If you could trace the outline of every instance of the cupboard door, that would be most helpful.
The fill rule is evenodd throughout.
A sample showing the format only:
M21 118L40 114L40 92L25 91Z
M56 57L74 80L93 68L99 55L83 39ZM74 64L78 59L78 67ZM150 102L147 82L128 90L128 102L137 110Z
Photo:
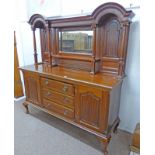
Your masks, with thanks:
M106 128L106 116L107 112L106 110L108 98L108 93L105 93L103 96L103 92L102 89L86 86L78 86L78 90L77 88L78 93L75 107L76 113L76 121L81 124L87 127L97 131L104 131Z
M40 86L39 77L37 73L28 72L24 72L24 80L25 86L26 96L26 100L35 104L41 104L40 93Z

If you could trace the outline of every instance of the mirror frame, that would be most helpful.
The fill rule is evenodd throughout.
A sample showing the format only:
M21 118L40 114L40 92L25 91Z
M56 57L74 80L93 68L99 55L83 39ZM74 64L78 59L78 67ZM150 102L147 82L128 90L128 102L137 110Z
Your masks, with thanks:
M83 55L81 56L86 56L90 57L91 56L92 58L94 46L94 38L95 40L94 35L94 28L93 30L91 26L85 26L83 27L71 27L59 28L57 32L57 36L58 40L57 42L58 48L58 55L64 55L68 56L66 55L78 56ZM90 54L80 51L82 52L73 53L75 52L66 52L60 51L59 45L60 47L59 38L59 33L65 31L92 31L93 35L91 36L93 37L92 42L92 46L91 53Z
M93 51L93 45L94 35L93 30L86 28L84 29L79 29L81 30L77 29L72 30L74 29L70 30L72 29L67 30L69 29L65 30L67 29L60 29L58 33L60 33L57 35L59 35L59 53L63 53L74 54L80 54L84 55L82 54L87 55L92 55ZM90 53L88 53L82 50L78 50L80 51L75 53L74 51L63 51L60 49L60 45L62 49L63 47L62 46L62 42L61 43L60 41L62 41L62 36L62 32L76 32L77 31L82 31L80 32L85 31L91 31L92 32L92 36L91 45L92 46L90 50ZM60 40L60 36L61 34L61 38Z

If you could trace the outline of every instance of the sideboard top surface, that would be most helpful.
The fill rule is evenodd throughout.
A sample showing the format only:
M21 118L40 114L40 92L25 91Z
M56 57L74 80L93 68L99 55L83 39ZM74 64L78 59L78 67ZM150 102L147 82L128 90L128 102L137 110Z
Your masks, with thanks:
M65 80L69 80L75 82L80 82L86 84L90 84L104 88L109 89L111 89L117 85L121 83L122 79L115 76L108 75L102 74L104 73L91 74L89 72L78 70L74 70L58 66L52 67L51 67L46 64L39 64L35 65L30 65L22 67L19 69L29 71L36 72L43 75L48 76L49 76L52 78Z

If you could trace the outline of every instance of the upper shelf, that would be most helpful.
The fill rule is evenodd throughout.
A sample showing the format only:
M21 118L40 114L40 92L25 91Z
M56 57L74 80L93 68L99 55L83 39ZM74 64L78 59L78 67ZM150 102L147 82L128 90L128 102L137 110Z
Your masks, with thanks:
M99 6L90 15L74 17L63 17L59 18L44 17L38 14L34 14L30 19L29 22L33 31L33 35L35 63L37 63L37 54L35 34L35 29L38 28L40 29L40 36L41 50L42 60L44 63L48 63L52 66L62 66L68 68L84 70L94 74L98 72L101 72L109 74L114 74L118 76L123 77L125 73L125 66L127 53L127 49L129 34L129 29L131 20L134 15L132 11L127 10L119 4L110 2Z

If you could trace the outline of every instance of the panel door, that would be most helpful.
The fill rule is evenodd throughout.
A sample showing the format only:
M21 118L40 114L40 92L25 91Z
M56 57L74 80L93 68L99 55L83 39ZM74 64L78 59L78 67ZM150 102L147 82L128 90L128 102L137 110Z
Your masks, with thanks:
M37 104L41 104L40 92L40 88L39 75L37 73L29 72L24 72L24 80L25 86L26 96L26 100L33 103Z
M102 89L95 88L90 86L80 86L79 85L78 90L75 108L76 117L76 121L81 124L87 127L97 131L104 131L106 128L106 122L107 109L106 111L108 100L108 95L107 93L103 95L103 93Z

